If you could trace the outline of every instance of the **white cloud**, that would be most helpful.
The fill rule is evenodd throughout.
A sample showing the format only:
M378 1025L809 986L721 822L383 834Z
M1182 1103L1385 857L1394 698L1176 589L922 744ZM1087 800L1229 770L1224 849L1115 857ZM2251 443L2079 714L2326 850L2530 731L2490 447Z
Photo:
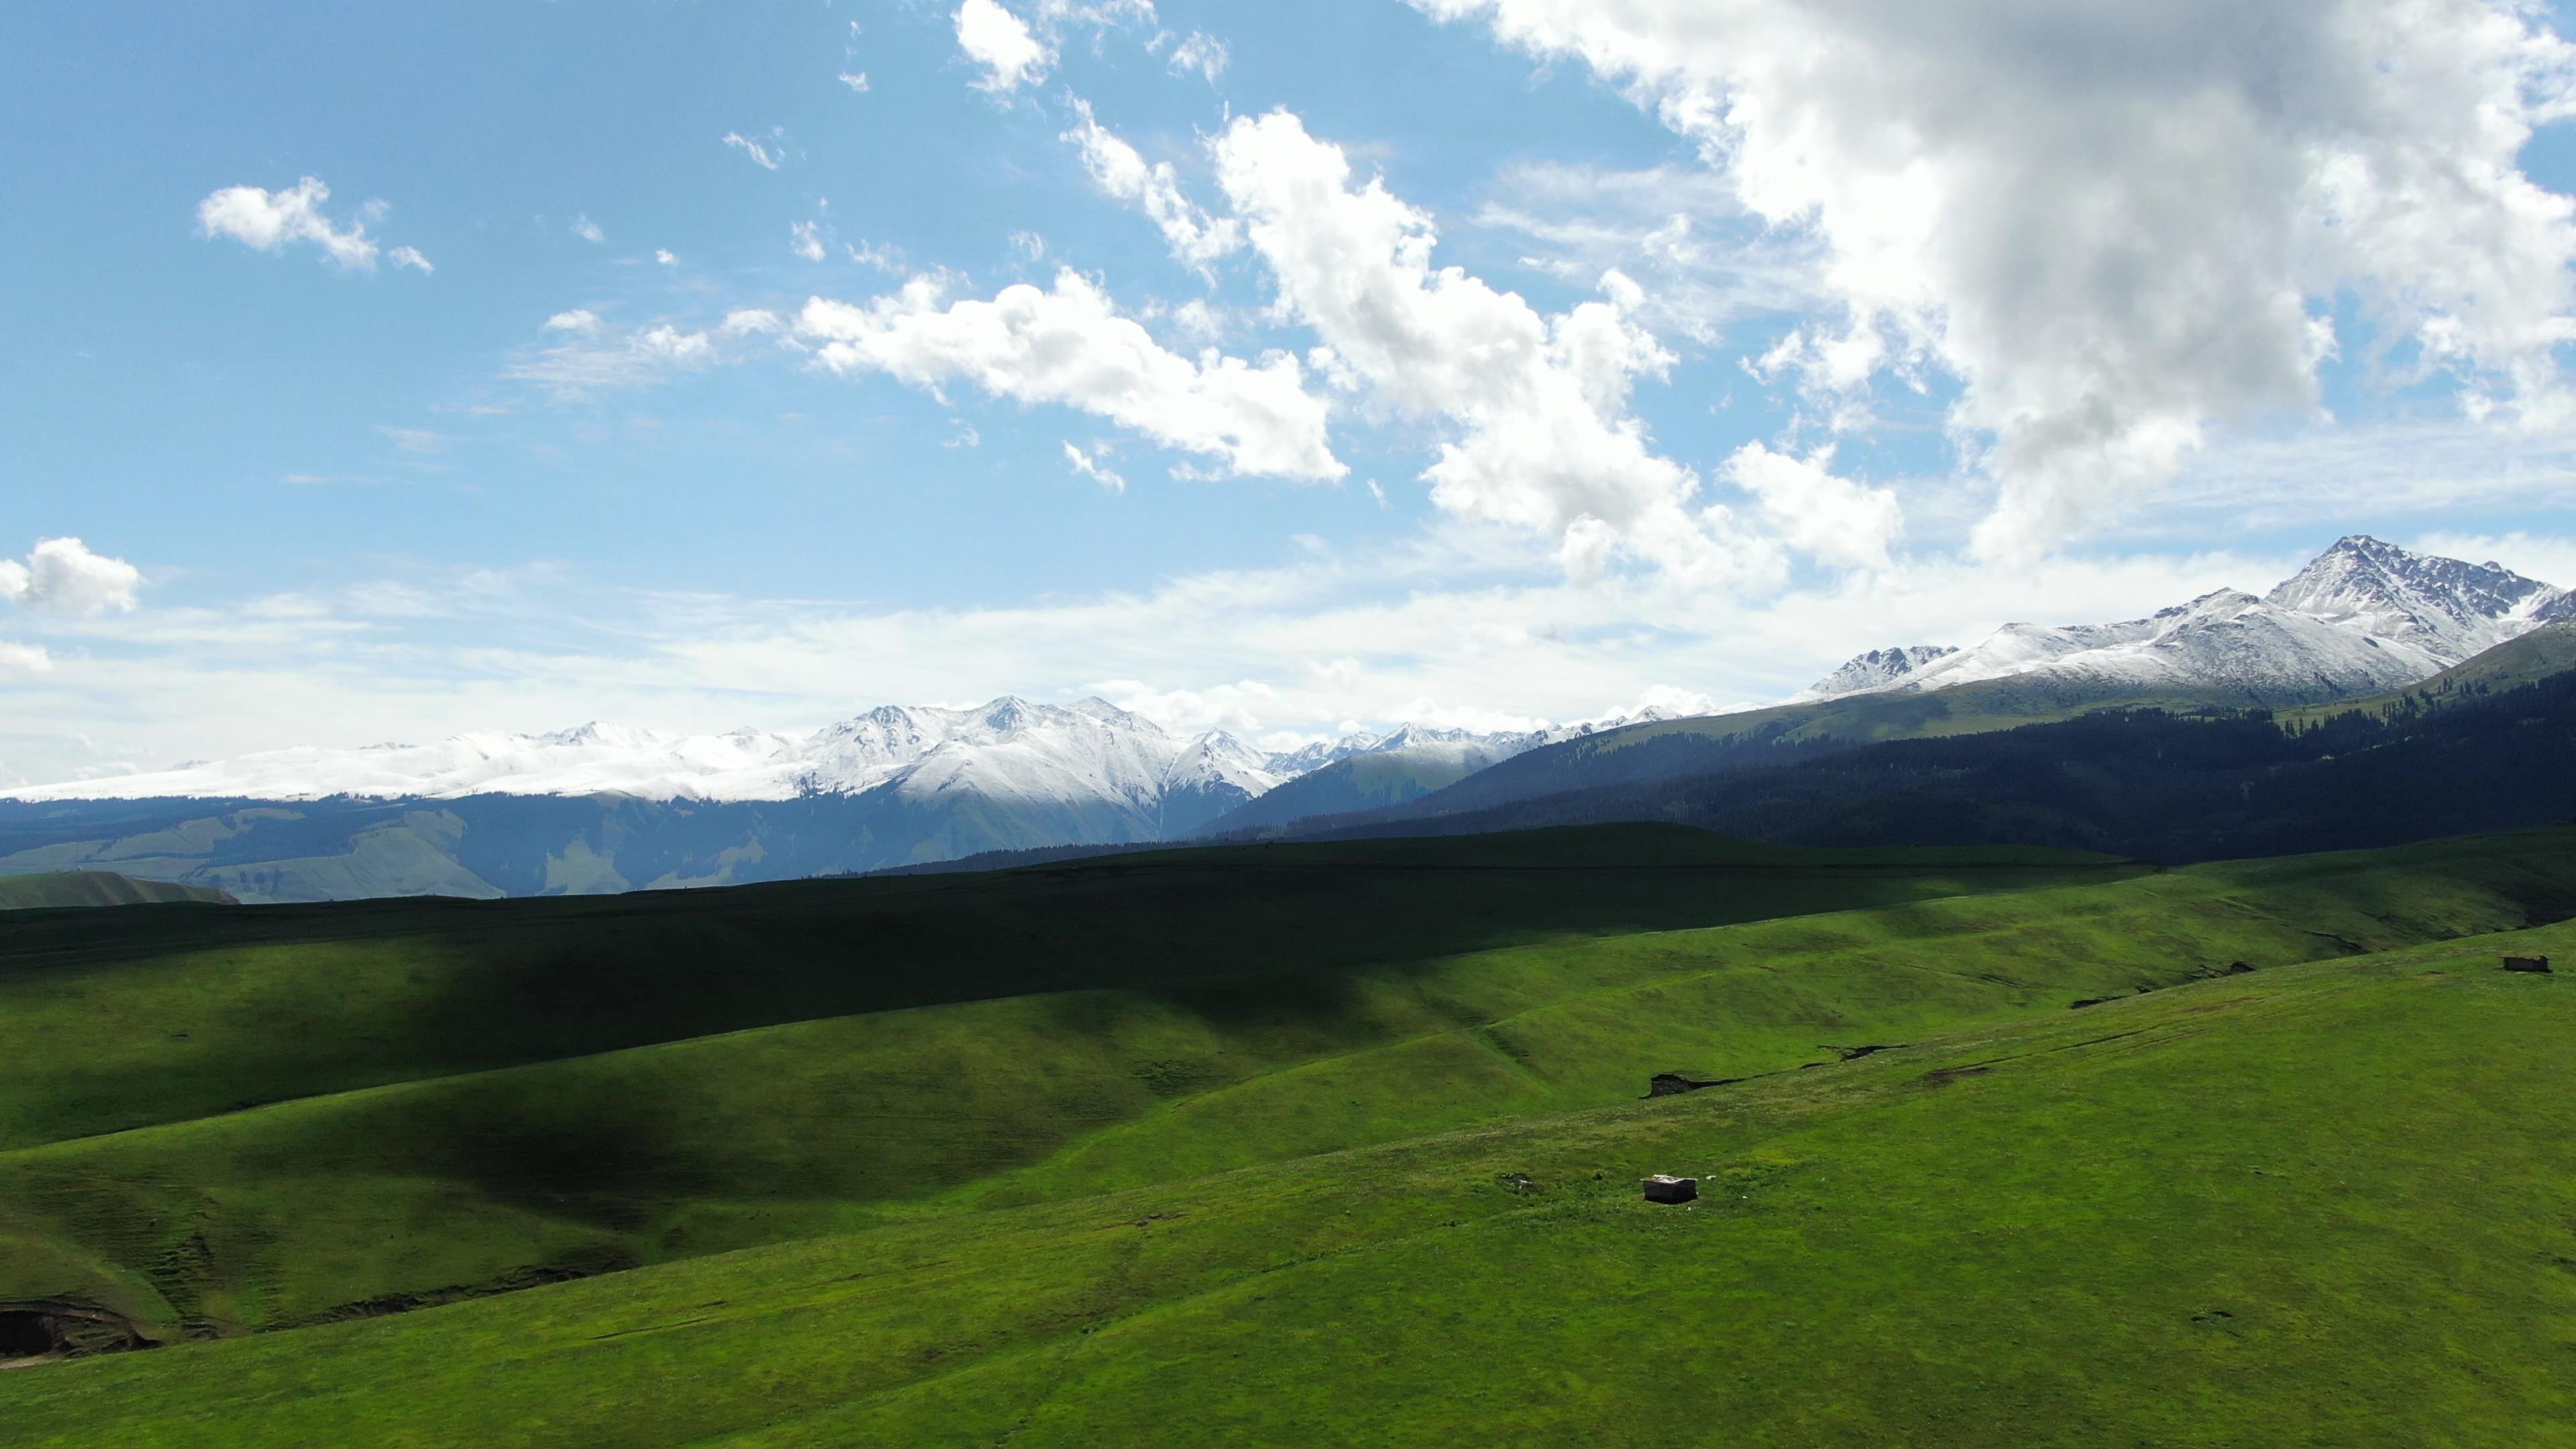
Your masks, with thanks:
M588 309L572 309L552 315L542 324L545 330L570 332L586 334L596 332L602 324L602 319L594 312Z
M1227 47L1219 40L1203 32L1195 30L1174 49L1168 66L1174 75L1196 70L1211 86L1217 81L1228 64L1230 57Z
M1703 168L1673 164L1634 169L1613 169L1557 162L1524 162L1505 167L1474 219L1479 227L1515 233L1533 247L1520 262L1564 281L1582 283L1616 268L1637 277L1648 286L1643 318L1702 342L1714 343L1722 326L1746 317L1810 310L1817 305L1822 249L1799 233L1768 228L1749 216L1722 179Z
M442 450L455 439L430 430L385 426L377 430L402 451L418 454L434 453Z
M1718 701L1708 694L1668 685L1655 685L1644 690L1632 706L1607 711L1607 715L1632 718L1650 711L1673 716L1696 716L1710 713L1718 707Z
M1087 692L1101 696L1125 711L1143 716L1170 732L1193 733L1219 729L1243 732L1259 730L1264 722L1260 711L1275 706L1280 693L1266 682L1250 679L1199 689L1159 690L1141 681L1121 679L1096 682L1085 687Z
M1636 377L1661 375L1673 359L1631 318L1643 298L1633 283L1615 272L1601 279L1605 298L1550 317L1455 267L1434 270L1432 219L1392 195L1377 178L1356 186L1341 148L1312 138L1297 116L1283 111L1234 121L1213 145L1221 183L1277 280L1281 308L1312 327L1330 352L1320 360L1399 408L1448 418L1460 434L1425 473L1435 502L1455 515L1523 528L1556 542L1571 574L1592 577L1620 553L1704 583L1732 583L1777 572L1768 548L1742 537L1724 506L1695 506L1698 480L1691 470L1655 452L1627 403Z
M724 145L741 150L750 160L763 169L773 171L779 169L784 154L769 144L747 137L737 132L728 132L721 138Z
M844 243L844 252L850 261L892 274L899 274L904 270L901 250L889 244L864 244L853 245Z
M985 72L975 86L995 96L1007 96L1024 85L1042 80L1056 59L1053 50L1037 38L1026 22L995 0L963 0L954 14L955 35L964 54Z
M577 399L599 390L642 385L660 380L673 372L703 368L720 361L713 339L704 331L684 331L664 322L612 339L598 339L588 330L572 334L579 340L569 340L525 356L505 369L504 376L541 386L560 399Z
M1577 586L1486 586L1460 580L1498 559L1453 526L1379 552L1300 553L1283 567L1202 573L1090 594L955 609L876 609L861 604L655 592L563 569L408 573L376 588L76 621L24 616L99 645L45 681L43 706L0 715L0 756L35 779L71 778L97 761L68 742L81 733L118 740L121 754L158 762L298 744L434 738L468 729L545 729L592 717L689 730L812 728L877 703L983 699L1008 690L1047 699L1202 695L1202 710L1239 709L1227 727L1294 735L1395 724L1415 701L1447 704L1443 719L1573 720L1663 686L1735 704L1789 695L1863 647L1895 643L1968 643L2004 620L2089 621L2129 618L2226 584L2261 590L2302 560L2225 555L2058 558L2013 571L1920 557L1748 605L1647 575Z
M1101 460L1105 455L1105 450L1098 454L1089 453L1071 442L1065 442L1063 449L1072 470L1079 476L1090 478L1112 495L1123 495L1127 486L1125 478L1107 467Z
M863 72L842 72L837 77L840 82L854 93L867 93L870 89L869 77Z
M142 581L141 571L126 561L93 553L78 537L41 539L23 562L0 559L0 599L45 612L80 617L135 610Z
M826 256L825 248L820 235L821 225L817 220L791 224L791 252L808 262L821 262Z
M0 677L16 674L38 674L50 672L53 663L49 652L41 647L4 641L0 641Z
M2113 0L2037 7L2020 0L1691 3L1663 0L1412 0L1437 18L1483 20L1502 40L1544 57L1578 58L1693 140L1749 210L1774 225L1809 230L1827 254L1819 281L1841 315L1805 329L1778 357L1824 394L1856 392L1878 376L1938 367L1961 385L1948 419L1968 459L1992 472L2000 495L1977 537L1988 556L2016 556L2085 531L2161 485L2200 448L2214 425L2317 408L2319 363L2339 345L2325 309L2352 296L2386 342L2458 377L2470 405L2549 422L2570 408L2552 350L2576 334L2576 202L2536 187L2518 167L2533 126L2569 114L2576 53L2514 0L2329 0L2289 7L2207 0Z
M1892 490L1866 487L1832 473L1830 447L1803 458L1772 450L1758 441L1744 444L1727 460L1726 478L1757 499L1760 513L1789 545L1829 565L1881 569L1890 563L1889 550L1903 531L1903 512Z
M667 249L657 249L653 256L657 264L667 267L674 267L678 265L678 259L674 253Z
M840 374L882 371L912 385L933 389L959 379L1025 403L1060 403L1118 422L1170 447L1220 459L1235 472L1285 478L1328 479L1347 471L1330 451L1325 404L1305 391L1297 361L1278 354L1254 364L1209 350L1193 361L1164 349L1134 320L1120 316L1097 285L1068 269L1046 291L1025 283L1005 288L992 300L947 301L942 281L925 276L863 305L821 298L809 300L797 321L800 334L816 346L816 364Z
M1072 103L1079 123L1062 136L1077 145L1086 169L1103 192L1140 210L1159 227L1174 257L1206 276L1214 261L1242 247L1241 225L1232 218L1214 219L1182 193L1174 167L1168 161L1148 165L1134 147L1099 124L1089 103L1078 99Z
M2478 535L2436 531L2408 539L2406 546L2424 552L2475 562L2496 562L2525 576L2563 588L2576 587L2576 537L2539 534L2526 530L2516 530L2500 535Z
M1018 230L1011 233L1010 244L1028 260L1033 262L1043 258L1047 250L1046 242L1040 234L1026 230Z
M738 308L727 313L717 330L729 336L775 335L785 330L788 324L778 313L766 309Z
M584 214L578 215L571 227L573 234L586 241L596 244L605 242L604 230Z
M416 248L402 244L391 249L386 254L388 260L398 266L413 268L425 274L434 272L435 266Z
M293 242L314 242L332 261L349 270L373 270L378 254L378 244L367 236L363 219L338 227L319 211L331 192L318 178L306 176L294 188L272 192L255 186L233 186L214 191L200 202L196 211L201 236L229 237L262 252L274 252Z

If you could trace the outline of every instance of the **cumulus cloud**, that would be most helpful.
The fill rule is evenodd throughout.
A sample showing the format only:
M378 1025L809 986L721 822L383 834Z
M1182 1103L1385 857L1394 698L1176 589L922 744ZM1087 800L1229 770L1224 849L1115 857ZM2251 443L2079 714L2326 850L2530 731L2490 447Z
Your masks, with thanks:
M820 262L825 259L826 252L821 237L821 224L817 220L791 224L791 252L808 262Z
M870 89L870 82L865 72L841 72L837 78L842 84L854 93L867 93Z
M1999 493L1977 539L1987 556L2015 556L2074 536L2160 484L2200 448L2214 423L2317 407L2319 364L2341 346L2374 340L2410 363L2456 375L2469 408L2550 422L2570 410L2552 350L2570 338L2576 204L2529 181L2517 156L2536 125L2569 115L2576 53L2517 0L2326 0L2292 7L2221 0L1975 0L1931 8L1910 0L1412 0L1438 19L1481 21L1505 41L1544 58L1578 58L1691 140L1749 210L1777 227L1806 229L1826 252L1819 281L1840 312L1772 354L1830 403L1884 376L1938 368L1960 385L1948 419L1965 455L1992 473ZM2327 312L2338 297L2356 298L2374 337L2338 339Z
M93 553L79 538L41 539L23 562L0 559L0 600L52 613L84 617L110 612L130 612L136 607L143 574L129 562Z
M1726 462L1725 477L1757 500L1760 515L1789 545L1829 565L1885 568L1889 563L1889 550L1903 530L1903 512L1892 490L1868 488L1831 472L1832 451L1829 447L1803 458L1780 452L1754 441L1738 449Z
M1104 193L1141 211L1160 229L1174 257L1206 276L1214 261L1242 247L1242 229L1234 218L1215 218L1189 200L1181 190L1175 170L1169 162L1147 163L1133 146L1099 124L1089 103L1078 99L1072 103L1079 122L1061 138L1077 145L1086 170Z
M543 324L545 330L588 334L597 331L603 320L594 312L588 309L572 309L549 316Z
M1120 314L1093 282L1067 269L1047 291L1025 283L1005 288L992 300L948 300L942 280L925 276L863 305L817 297L809 300L797 320L798 333L813 346L816 364L841 375L880 371L912 385L933 389L960 379L1023 403L1068 405L1129 427L1169 447L1216 458L1238 473L1297 479L1338 479L1346 470L1330 451L1325 402L1307 392L1297 360L1274 354L1256 364L1208 350L1194 361L1161 347L1139 323Z
M41 647L4 641L0 641L0 678L15 674L39 674L52 670L52 660L48 651Z
M406 245L394 247L386 253L387 259L398 266L413 268L426 274L435 271L433 264L416 248Z
M654 258L657 264L667 267L677 267L678 259L674 253L667 249L657 249L654 254Z
M1434 269L1431 218L1390 193L1379 178L1357 186L1343 150L1309 135L1298 116L1282 111L1237 119L1212 143L1221 184L1277 283L1280 309L1311 326L1326 346L1326 369L1404 410L1447 418L1458 430L1426 473L1435 503L1456 515L1530 530L1557 541L1568 572L1589 578L1622 553L1703 582L1728 582L1776 567L1765 548L1742 537L1723 505L1697 506L1694 472L1655 451L1628 405L1635 379L1663 374L1673 358L1632 317L1642 299L1635 285L1616 271L1602 278L1603 298L1551 317L1455 267Z
M584 214L577 217L571 228L574 235L586 241L596 244L605 242L604 230Z
M378 244L367 235L363 218L338 226L320 211L331 190L317 178L306 176L292 188L276 191L246 185L222 188L205 197L196 208L200 234L209 238L228 237L263 252L275 252L292 243L309 242L319 247L328 258L347 270L373 270L379 253ZM430 271L429 264L415 249L398 247L392 258L398 263Z
M954 14L955 32L962 52L984 72L975 87L997 96L1007 96L1021 87L1041 80L1054 63L1054 50L1038 38L1023 19L994 0L963 0Z

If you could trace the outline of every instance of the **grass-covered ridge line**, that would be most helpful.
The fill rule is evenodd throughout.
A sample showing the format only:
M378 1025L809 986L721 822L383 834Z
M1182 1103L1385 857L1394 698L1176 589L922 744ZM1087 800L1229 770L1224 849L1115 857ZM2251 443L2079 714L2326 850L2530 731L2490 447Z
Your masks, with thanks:
M0 911L71 909L161 903L231 904L232 898L220 890L133 878L107 871L73 871L34 875L0 876Z
M922 1215L854 1235L769 1247L382 1319L0 1375L0 1402L17 1442L716 1444L1447 1443L1468 1432L1493 1442L1993 1445L2567 1443L2574 1422L2564 1361L2576 1334L2576 1101L2557 1088L2576 1008L2569 981L2497 972L2500 952L2569 953L2576 929L2560 926L2199 981L2079 1012L2060 1010L1731 1087L1026 1208ZM1702 1173L1711 1191L1690 1209L1638 1203L1633 1179L1649 1169Z
M1892 1044L2217 974L2508 927L2576 912L2576 851L2565 832L2153 874L2082 869L2102 885L2058 885L2059 867L2009 877L2031 887L1716 927L1607 934L1542 933L1522 944L1313 972L1152 982L1112 959L1103 982L865 1012L336 1091L101 1135L46 1132L42 1112L90 1111L113 1074L13 1088L23 1146L0 1154L0 1234L44 1249L45 1280L0 1265L0 1300L84 1292L65 1264L85 1264L100 1285L148 1284L153 1324L218 1331L291 1325L349 1312L863 1227L920 1214L1056 1201L1637 1097L1661 1070L1709 1080L1795 1070L1854 1047ZM1405 842L1372 859L1438 891L1437 851L1460 847L1469 877L1520 880L1526 921L1556 873L1577 877L1596 904L1611 881L1657 880L1703 917L1783 909L1822 885L1800 870L1838 857L1752 851L1752 874L1643 869L1607 835L1541 841L1571 862L1566 872L1529 870L1529 841ZM48 968L0 979L0 1014L33 1041L71 1035L79 1014L109 1000L143 1001L137 981L75 968L73 998L19 992L54 980ZM1254 879L1335 886L1345 928L1366 931L1329 845L1259 853ZM1883 854L1855 861L1833 893L1959 889L1954 856L1928 875ZM372 973L362 940L334 945L316 978L343 991ZM1094 867L1153 890L1199 869L1178 858ZM242 979L185 956L139 977L165 986ZM1675 855L1746 860L1742 843L1671 837ZM374 1030L395 1016L359 994L345 1019ZM332 1029L312 1018L276 1048L301 1070L289 1047ZM309 940L287 957L290 981L315 967ZM262 1030L268 1011L207 1018ZM157 1048L141 1034L125 1040L143 1064ZM155 1028L184 994L152 999ZM1006 896L1047 882L986 880Z

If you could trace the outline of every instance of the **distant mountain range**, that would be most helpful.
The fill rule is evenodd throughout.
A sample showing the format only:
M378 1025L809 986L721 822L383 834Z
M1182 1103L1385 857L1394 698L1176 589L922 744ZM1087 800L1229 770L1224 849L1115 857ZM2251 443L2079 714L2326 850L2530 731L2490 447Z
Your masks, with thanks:
M545 735L467 734L428 745L288 749L148 773L19 789L0 796L0 874L101 868L222 889L251 900L429 892L496 895L722 883L914 864L990 852L1297 831L1358 818L1431 819L1551 794L1754 765L1896 737L1975 733L2117 704L2284 708L2351 699L2413 684L2552 621L2576 619L2576 596L2502 568L2422 555L2360 536L2345 538L2262 597L2226 589L2137 620L2104 625L2006 625L1968 648L1909 644L1856 656L1783 705L1687 720L1648 714L1525 732L1479 733L1414 725L1265 753L1222 731L1179 735L1097 698L1058 707L1005 697L973 709L885 706L799 738L754 729L697 737L595 724Z
M2345 537L2262 598L2227 588L2133 621L2103 625L2007 624L1969 649L1917 646L1877 650L1854 658L1789 703L1823 702L1868 693L1920 693L2010 677L2121 693L2229 693L2263 705L2319 702L2393 688L2429 677L2545 622L2576 615L2576 596L2492 564L2475 565L2415 553L2367 536Z

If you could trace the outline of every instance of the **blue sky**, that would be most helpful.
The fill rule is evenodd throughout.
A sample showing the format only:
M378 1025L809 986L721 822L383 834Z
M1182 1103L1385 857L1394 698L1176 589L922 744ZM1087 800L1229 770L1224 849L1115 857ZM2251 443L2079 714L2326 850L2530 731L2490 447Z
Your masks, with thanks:
M2561 358L2570 223L2545 190L2570 184L2559 44L2536 16L2498 53L2484 4L2433 6L2415 34L2296 31L2260 78L2154 46L2224 12L2108 5L2061 36L2005 0L1958 7L1980 119L1913 71L1943 58L1894 11L1825 21L1790 3L1721 22L1652 0L1335 0L1295 7L1045 1L512 4L18 7L0 20L11 218L0 234L0 427L9 441L0 551L36 569L0 620L0 778L43 779L251 749L616 719L679 728L813 725L876 703L1106 694L1171 724L1275 740L1407 717L1486 724L1780 695L1863 647L1970 639L2008 618L2089 619L2146 611L2224 582L2258 590L2342 531L2471 550L2576 585ZM1096 303L1068 346L1150 348L1154 385L1119 396L1089 356L1015 385L957 359L979 313L1025 283L1041 308ZM2219 177L2151 122L2211 93L2209 66L2264 101ZM1101 168L1104 144L1170 169L1166 195L1232 244L1191 255ZM1866 111L1831 86L1859 84L1918 154L1795 132L1782 118ZM2420 72L2349 108L2323 83L2377 44ZM1868 76L1735 72L1743 56L1883 58ZM2499 83L2539 133L2527 148L2473 134ZM1292 417L1235 391L1205 350L1288 383ZM1043 58L1009 74L972 41L998 23ZM1432 244L1426 255L1355 250L1381 222ZM2504 157L2466 196L2423 179ZM2346 172L2281 171L2324 138ZM1291 194L1338 165L1327 216ZM1499 367L1495 338L1557 340ZM1765 121L1694 105L1758 99Z

